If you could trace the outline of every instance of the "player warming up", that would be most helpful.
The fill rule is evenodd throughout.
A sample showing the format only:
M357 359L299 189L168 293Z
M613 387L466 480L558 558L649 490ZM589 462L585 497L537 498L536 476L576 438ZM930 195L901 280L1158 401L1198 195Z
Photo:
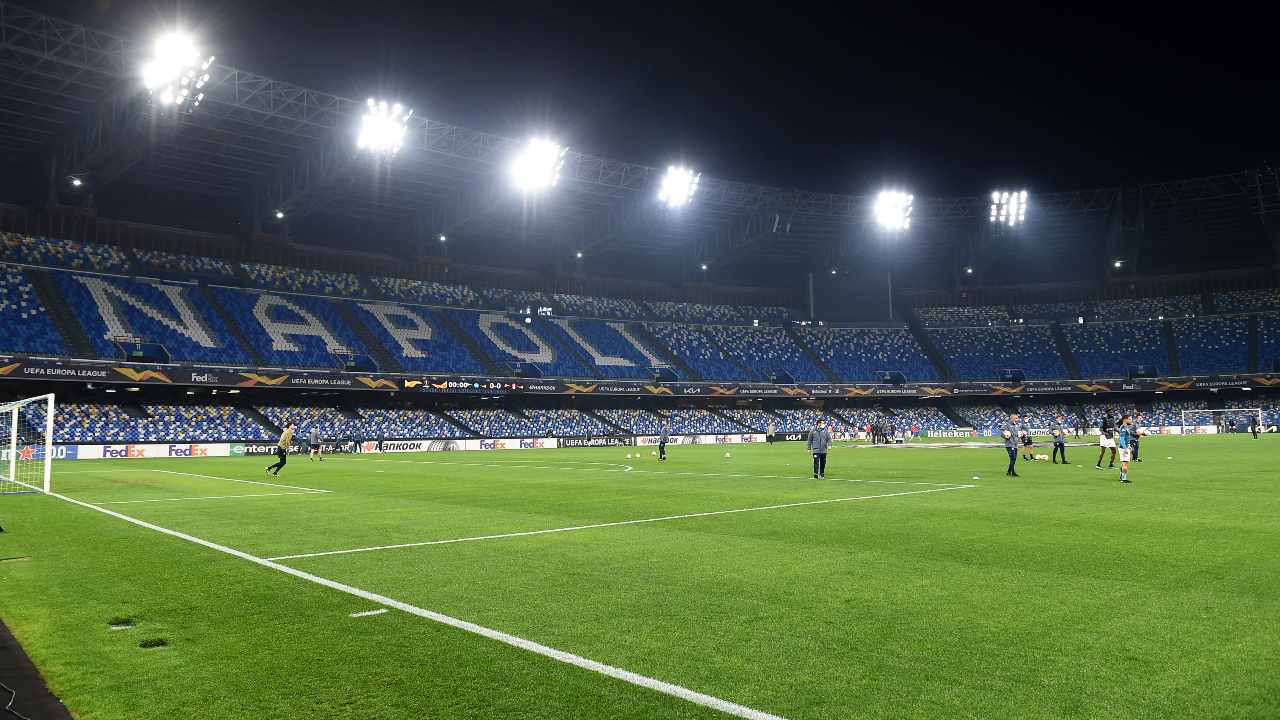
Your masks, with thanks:
M1009 416L1009 422L1003 426L1001 433L1008 455L1008 467L1006 472L1006 476L1019 477L1015 470L1018 453L1018 434L1020 426L1018 413L1014 413Z
M1052 432L1053 447L1052 458L1054 464L1058 464L1058 459L1060 453L1063 465L1067 464L1067 460L1065 452L1065 442L1067 430L1066 430L1062 416L1057 416L1055 426Z
M289 423L282 432L279 438L276 452L277 462L267 467L266 472L274 476L278 476L279 472L286 464L288 451L292 443L295 430L295 423Z
M310 453L309 460L318 460L323 461L322 452L322 446L321 439L318 427L313 425L310 431L309 436Z
M1034 438L1028 421L1024 418L1019 427L1019 434L1023 447L1023 460L1033 461L1036 459L1035 452Z
M1124 416L1117 433L1117 442L1121 463L1120 482L1125 483L1131 482L1128 478L1128 471L1131 458L1133 440L1137 433L1132 420L1129 416Z
M662 427L658 442L659 460L665 462L667 458L666 447L669 441L668 427L665 423Z
M1109 411L1104 416L1101 425L1101 431L1099 443L1100 453L1096 465L1096 469L1102 469L1101 463L1108 448L1111 452L1109 468L1114 468L1115 461L1117 452L1114 421Z
M818 479L824 479L827 455L831 441L831 436L824 423L819 422L810 435L808 443L808 449L813 458L813 478Z

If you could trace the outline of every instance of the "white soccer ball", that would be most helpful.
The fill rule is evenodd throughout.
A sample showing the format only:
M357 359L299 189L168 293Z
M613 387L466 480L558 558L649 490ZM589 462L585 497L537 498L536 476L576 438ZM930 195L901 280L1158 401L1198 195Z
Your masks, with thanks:
M629 453L628 452L625 456L626 459L631 459L632 457L633 456Z
M1011 437L1011 432L1007 430L1006 430L1002 432L1002 436L1007 439Z
M1147 431L1146 427L1138 430L1138 435L1141 436L1146 436L1150 434L1148 429Z
M730 451L725 453L725 458L727 459L731 457Z
M651 455L655 456L657 455L657 451L655 450L656 451L651 451Z

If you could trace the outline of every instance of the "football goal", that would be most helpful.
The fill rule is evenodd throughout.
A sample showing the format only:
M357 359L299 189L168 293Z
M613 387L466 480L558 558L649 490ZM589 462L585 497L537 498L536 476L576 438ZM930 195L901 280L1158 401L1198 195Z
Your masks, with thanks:
M1245 432L1252 426L1263 427L1263 414L1261 408L1226 408L1222 409L1183 410L1181 414L1183 434Z
M53 454L55 399L53 393L0 404L0 460L0 495L20 493L47 492L51 491L51 462Z

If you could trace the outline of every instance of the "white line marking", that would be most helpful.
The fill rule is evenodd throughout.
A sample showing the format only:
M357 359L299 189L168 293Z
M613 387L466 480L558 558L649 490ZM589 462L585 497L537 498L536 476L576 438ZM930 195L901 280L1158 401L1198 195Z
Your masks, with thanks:
M194 473L165 470L152 469L151 472L170 474L174 475L196 477L241 483L303 491L315 493L329 493L333 491L305 487L258 481L238 479Z
M378 609L351 613L349 616L353 618L357 618L375 616L389 612L388 608L382 608Z
M761 479L812 480L811 475L769 475L742 473L704 473L688 471L639 470L616 470L550 465L534 465L514 463L477 463L419 460L401 460L397 461L382 461L406 464L424 464L495 468L516 468L554 470L576 470L600 472L629 472L659 475ZM951 483L941 483L863 479L826 478L828 481L885 484L932 486L945 486Z
M178 531L166 528L99 506L55 493L48 493L52 497L114 517L147 529L215 550L291 576L448 626L487 638L577 667L747 720L786 720L780 717L670 683L596 661L497 630L409 604L395 599L290 567Z
M275 561L370 552L397 549L542 535L621 526L644 524L695 518L837 503L974 488L977 485L967 484L948 487L851 497L806 501L745 508L712 511L573 526L548 529L398 544L277 556L266 559Z
M148 499L117 501L91 501L92 503L101 505L167 502L242 498L287 496L292 495L304 495L327 494L327 491L299 491L297 492L267 493L232 495L183 497L173 498Z

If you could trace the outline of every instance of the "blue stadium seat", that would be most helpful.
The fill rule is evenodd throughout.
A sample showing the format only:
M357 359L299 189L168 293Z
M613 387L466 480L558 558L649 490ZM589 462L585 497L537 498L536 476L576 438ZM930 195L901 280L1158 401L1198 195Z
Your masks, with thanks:
M394 356L404 369L444 373L476 374L485 372L484 366L440 323L433 310L423 306L402 305L384 302L356 301L352 303L357 315L381 346Z
M1198 375L1222 373L1239 373L1248 371L1248 320L1244 317L1215 316L1177 319L1172 322L1177 345L1181 373L1185 375Z
M359 423L360 437L367 440L458 438L466 437L467 433L435 412L421 409L400 409L364 408L359 410L362 419Z
M248 340L269 366L278 367L305 367L332 368L338 366L333 350L341 350L366 355L368 350L349 327L337 317L334 303L344 301L278 293L263 293L215 286L214 291L219 301L241 329Z
M1061 326L1071 347L1083 378L1124 378L1130 365L1145 365L1155 368L1158 374L1169 375L1168 355L1158 321L1139 320L1135 321L1090 323Z
M623 379L651 379L653 367L666 364L656 352L635 335L620 321L580 318L552 318L544 325L549 335L563 343L575 345L593 364L591 369L600 377Z
M801 326L797 328L800 336L829 367L844 380L853 382L878 380L877 372L886 370L901 371L911 381L938 379L937 372L910 331L905 328L848 328Z
M593 372L580 363L553 339L542 336L532 324L524 324L521 319L497 313L450 309L444 311L492 358L501 362L516 363L525 362L535 364L545 376L584 378L594 377Z
M5 265L0 267L0 323L3 327L0 337L0 352L9 352L48 355L65 355L67 351L63 340L29 281L19 267Z
M1054 342L1049 327L1042 325L1015 325L967 328L933 328L928 331L957 378L980 380L999 379L999 369L1021 368L1027 378L1046 379L1065 378L1068 374Z
M709 380L752 380L752 376L737 366L696 326L665 323L649 323L645 326L674 353L702 378Z
M712 325L704 327L704 332L737 361L752 371L759 380L769 380L774 370L783 370L799 382L811 382L826 381L826 377L805 352L791 338L783 328L771 326L738 326Z

